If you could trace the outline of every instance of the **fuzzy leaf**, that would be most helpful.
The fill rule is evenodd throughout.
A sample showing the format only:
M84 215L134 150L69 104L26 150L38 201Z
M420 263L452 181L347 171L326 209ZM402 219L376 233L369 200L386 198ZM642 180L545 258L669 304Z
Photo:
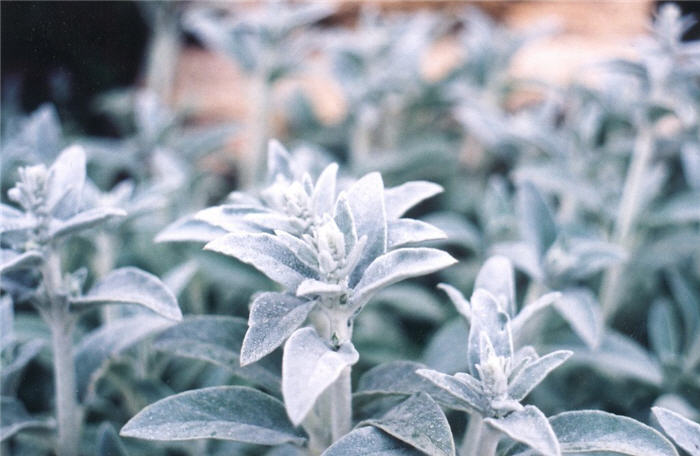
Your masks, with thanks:
M293 180L294 174L291 165L291 158L285 147L278 141L273 139L272 139L268 142L267 157L267 176L268 182L273 182L278 175L288 180Z
M555 300L553 304L558 313L562 316L578 336L585 342L588 347L593 348L597 347L600 342L601 334L603 330L603 321L600 306L592 293L587 289L584 288L563 290L561 296Z
M290 249L274 236L264 233L232 233L206 244L205 249L214 251L232 256L245 263L250 264L276 282L281 284L290 291L295 291L301 282L308 278L317 278L317 273L298 259Z
M193 219L221 229L227 232L246 232L259 231L251 226L244 218L248 216L264 214L269 214L268 210L259 206L250 204L227 204L225 205L215 206L204 209L196 213Z
M442 326L433 336L425 350L423 358L423 362L431 368L441 372L453 373L467 371L468 369L468 357L467 344L469 332L468 327L463 318L455 318Z
M550 292L538 298L533 302L526 304L516 316L511 321L510 327L513 337L517 337L522 329L533 316L545 309L549 307L561 297L561 293L557 292Z
M188 440L209 438L267 445L276 445L286 443L302 444L305 440L292 426L285 415L283 404L277 399L251 388L239 386L219 386L183 392L163 399L145 408L125 424L120 433L121 436L152 440Z
M98 375L101 367L111 357L127 349L146 338L171 325L172 321L157 316L145 315L137 315L124 318L102 326L85 336L75 348L75 361L77 372L76 379L80 398L85 397L88 389Z
M346 196L354 221L358 239L364 236L367 237L365 248L355 268L350 277L349 286L353 288L361 279L366 268L378 257L387 251L387 219L384 198L384 185L380 174L375 172L368 174L357 181L346 191Z
M6 273L15 270L33 268L39 265L43 262L43 256L39 250L33 250L27 251L21 254L13 250L7 249L0 249L0 273Z
M410 209L422 201L442 192L443 188L439 185L431 182L423 181L411 181L398 186L387 189L384 193L384 197L387 210L387 220L398 219Z
M47 185L48 189L47 207L52 214L58 218L65 218L75 213L81 205L81 201L82 193L86 178L86 157L83 148L79 146L72 146L62 151L50 168Z
M11 397L0 396L0 409L2 412L0 415L0 442L27 428L45 427L53 427L53 422L31 417L22 403L18 400Z
M391 409L379 419L366 420L363 424L368 424L376 427L420 450L434 456L455 456L455 448L450 427L444 414L436 402L427 393L417 393L407 399Z
M345 194L341 194L338 198L334 211L334 221L344 236L345 242L345 252L351 252L358 240L358 236L353 214L352 213Z
M534 246L526 242L502 242L495 245L491 250L491 254L502 255L510 259L514 266L524 272L536 281L541 282L544 278L544 272L537 253Z
M99 225L117 217L124 217L128 214L124 211L116 208L99 207L80 212L66 220L56 223L51 227L49 235L54 238L62 237L78 231L85 230Z
M319 177L317 181L311 196L312 200L312 208L313 212L317 217L321 217L325 214L332 214L335 202L336 182L336 177L338 169L338 165L334 163L325 168Z
M476 364L481 362L481 341L482 333L487 335L494 348L496 356L510 358L513 353L513 347L512 336L510 331L508 315L500 309L499 303L491 293L483 289L476 289L471 298L471 324L468 342L468 353L469 371L473 376L477 376Z
M517 197L517 210L519 217L521 235L523 236L524 240L534 247L539 258L543 258L549 248L554 242L557 236L557 228L551 210L538 190L530 182L525 182L518 188Z
M522 410L513 412L503 418L487 418L485 422L517 441L521 442L538 451L545 456L557 456L561 454L557 439L545 415L536 407L527 404Z
M669 302L663 299L659 299L653 303L650 309L648 319L648 335L650 344L654 351L662 362L665 363L674 360L680 352L681 344L681 328L677 321L672 308Z
M363 305L380 289L402 280L412 277L428 274L455 264L456 260L446 253L437 249L427 248L405 248L392 251L381 256L369 265L357 286L351 302Z
M568 359L574 352L564 350L560 350L541 357L529 363L513 378L509 382L508 388L509 396L517 401L521 401L552 371Z
M478 381L467 374L463 374L460 378L429 369L420 369L415 372L426 379L446 393L452 396L455 400L442 404L447 407L472 413L483 413L488 407L483 391Z
M425 454L374 427L362 427L352 431L336 442L325 451L321 456L420 456Z
M468 321L471 319L471 306L469 302L459 290L452 286L447 284L441 283L437 287L446 293L459 313Z
M501 305L501 309L508 313L511 317L515 315L516 311L514 273L513 267L511 263L506 257L497 255L489 258L480 269L474 285L474 289L482 288L488 291L498 300Z
M616 415L601 411L585 410L581 411L564 412L550 418L550 423L557 437L563 453L590 454L598 454L602 452L630 456L679 456L671 444L658 432L650 427L630 418Z
M182 320L182 315L177 300L170 290L165 286L159 278L154 275L133 267L125 267L113 271L96 283L88 293L80 297L71 299L71 305L80 308L106 304L134 304L143 306L162 316L174 320Z
M300 326L304 323L315 302L302 299L286 294L270 292L260 294L253 300L248 322L249 328L246 333L242 345L240 359L241 365L245 366L258 360L270 353L279 346Z
M652 410L654 415L666 434L670 436L677 445L689 453L690 456L700 456L700 424L694 422L673 411L660 407L653 407Z
M338 377L345 368L354 364L358 361L359 355L351 343L345 343L335 350L330 347L319 337L313 328L302 328L294 332L285 343L282 366L282 391L287 412L295 426L302 422L311 409L318 398Z
M441 230L432 225L418 220L410 219L397 219L388 221L388 249L390 250L403 245L428 241L446 239L446 234Z
M241 367L240 358L241 346L247 326L245 320L239 318L217 315L219 316L194 316L188 317L182 322L165 330L155 339L153 346L156 350L168 352L180 356L202 360L219 365L231 370L235 375L273 391L280 391L280 378L276 366L268 362Z
M194 219L189 216L187 216L172 223L158 233L155 239L156 243L173 242L201 242L205 243L227 234L226 230L212 225L206 222Z
M309 296L313 295L328 296L335 296L343 292L343 287L339 284L328 283L313 279L307 279L299 285L296 291L296 296Z

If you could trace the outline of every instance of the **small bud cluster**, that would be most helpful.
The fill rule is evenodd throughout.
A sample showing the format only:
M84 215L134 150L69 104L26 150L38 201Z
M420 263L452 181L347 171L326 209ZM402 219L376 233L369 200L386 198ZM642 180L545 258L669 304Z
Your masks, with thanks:
M8 197L20 205L28 213L41 217L46 216L48 212L47 208L49 172L44 165L34 165L36 166L23 167L18 170L19 174L19 179L15 186L8 191Z

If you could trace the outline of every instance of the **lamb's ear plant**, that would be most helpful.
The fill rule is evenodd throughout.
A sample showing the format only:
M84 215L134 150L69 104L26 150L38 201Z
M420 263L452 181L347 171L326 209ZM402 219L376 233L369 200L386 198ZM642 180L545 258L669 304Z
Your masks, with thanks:
M102 277L87 292L82 289L86 278L86 269L69 272L64 269L64 242L68 239L126 214L120 209L102 206L91 207L84 204L83 195L86 179L86 159L84 151L79 146L72 146L60 153L53 164L48 168L42 164L19 168L17 184L7 192L9 199L19 207L2 204L2 290L17 303L31 303L49 328L53 366L57 434L54 452L61 456L79 455L82 423L82 412L77 393L79 385L84 380L79 373L91 378L95 372L83 364L76 366L77 355L74 351L74 332L77 320L87 311L106 304L136 304L149 309L159 315L162 321L181 319L181 313L174 297L158 278L144 271L130 267L117 269ZM130 331L140 329L124 327L122 335L126 338ZM9 418L27 419L26 414L18 413Z
M230 232L208 243L204 248L231 256L252 265L281 286L281 291L261 293L252 300L247 332L241 344L240 365L251 367L283 344L281 389L283 402L265 393L241 386L219 387L191 391L167 398L146 408L122 428L121 435L157 440L215 438L269 445L288 443L306 447L312 454L319 454L351 431L353 424L351 401L351 368L360 357L352 342L353 323L357 315L378 291L401 280L434 272L455 263L451 256L436 249L408 245L444 236L439 230L423 222L402 217L412 206L440 191L439 186L426 182L411 182L385 190L379 173L370 173L341 190L337 186L338 165L327 166L315 181L306 173L295 173L289 155L279 143L271 141L268 158L270 186L263 191L259 199L248 195L235 195L233 203L204 210L196 217ZM441 454L454 454L449 428L440 410L428 396L416 395L373 425L425 451L425 440L432 442L434 431L442 434L437 444ZM200 425L204 415L219 423L216 430ZM211 323L214 327L229 324L222 317ZM201 339L217 332L213 327ZM296 429L300 424L306 433ZM177 333L178 326L168 332ZM221 403L231 404L222 409Z
M534 454L555 455L573 453L596 453L636 455L653 454L676 455L676 451L660 434L647 426L629 418L592 410L565 412L548 419L536 406L520 404L547 375L570 357L572 352L561 349L540 357L533 347L522 343L514 344L527 321L544 308L562 297L558 293L546 295L516 311L512 270L508 260L503 257L493 257L486 262L477 279L474 292L469 301L453 288L443 285L461 314L468 319L470 328L467 343L467 359L468 371L450 375L428 369L419 369L415 372L441 390L436 398L443 406L469 413L468 425L460 450L462 456L497 454L499 442L505 438L517 443L500 449L498 454Z

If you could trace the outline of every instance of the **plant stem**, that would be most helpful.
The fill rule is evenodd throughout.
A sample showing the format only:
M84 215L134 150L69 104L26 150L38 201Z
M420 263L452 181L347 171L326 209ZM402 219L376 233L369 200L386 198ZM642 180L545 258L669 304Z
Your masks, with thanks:
M361 107L356 118L351 139L350 160L352 169L356 172L360 172L366 167L371 154L372 140L372 131L373 115L369 107Z
M469 419L466 432L459 450L459 456L468 456L477 455L476 451L478 448L480 439L483 429L483 418L475 413L473 414L469 414Z
M331 417L331 435L332 443L338 440L348 433L349 433L352 427L351 378L351 367L346 367L342 372L337 380L330 386L331 392L330 411Z
M50 328L53 358L56 416L58 424L58 438L56 446L56 456L77 456L81 431L81 418L77 400L76 373L73 351L73 336L74 316L70 313L69 304L62 280L62 273L60 257L51 246L45 256L45 261L42 268L43 284L46 294L46 306L39 306L39 313Z
M169 102L172 94L177 64L181 46L181 40L179 26L179 16L177 3L158 2L145 7L152 7L152 34L148 45L145 76L145 86L158 95L159 99Z
M73 318L66 310L54 309L59 311L53 313L53 320L50 325L52 341L55 393L58 427L58 439L56 452L58 456L74 456L78 454L80 430L80 417L76 394L75 367L72 348Z
M644 183L653 155L653 147L654 141L652 129L648 122L643 119L639 123L639 127L630 164L625 181L617 218L615 224L612 240L628 250L634 245L633 229L641 209L642 203L641 199ZM625 265L616 265L608 270L603 279L601 294L601 300L606 321L613 319L620 305L621 283Z

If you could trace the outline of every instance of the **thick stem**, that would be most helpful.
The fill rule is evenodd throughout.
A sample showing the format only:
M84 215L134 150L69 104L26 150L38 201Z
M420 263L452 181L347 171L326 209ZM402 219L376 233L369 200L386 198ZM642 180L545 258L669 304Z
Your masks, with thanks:
M39 306L40 314L50 328L53 357L56 415L58 426L58 437L56 447L56 456L74 456L78 454L79 442L81 431L81 417L77 399L76 374L73 353L73 334L74 318L71 314L63 281L60 256L50 248L45 257L45 261L42 271L47 306Z
M349 433L352 427L352 416L351 367L346 367L342 372L337 380L330 386L331 396L330 406L331 420L331 437L333 442L338 440L348 433Z
M55 394L58 428L58 439L56 452L58 456L74 456L78 454L81 420L78 404L72 341L73 329L73 319L66 309L53 308L51 325Z
M484 426L481 436L479 448L477 453L475 453L475 456L495 456L497 448L500 438L500 433L494 429Z
M484 426L482 417L477 414L470 414L466 432L459 450L459 456L470 456L477 455L476 451L479 447L479 443Z
M641 209L643 189L645 181L653 156L653 146L654 142L652 128L646 121L641 120L632 156L625 181L617 218L614 228L613 241L619 244L626 249L630 249L634 243L633 229ZM606 321L613 319L620 305L621 279L623 275L624 265L616 265L608 270L603 279L601 294L601 300Z

